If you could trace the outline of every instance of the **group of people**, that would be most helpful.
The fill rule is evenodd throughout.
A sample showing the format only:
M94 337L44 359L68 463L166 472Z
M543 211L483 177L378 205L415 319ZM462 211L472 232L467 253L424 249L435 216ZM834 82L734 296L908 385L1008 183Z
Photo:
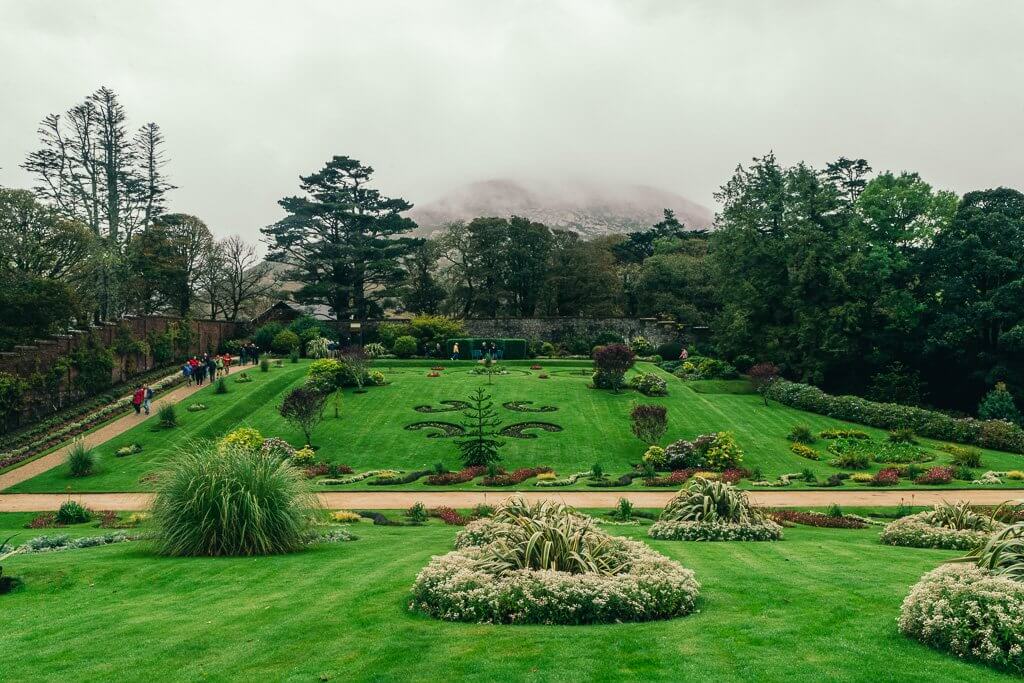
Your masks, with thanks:
M256 344L250 341L242 346L240 350L240 361L241 365L246 365L250 363L258 366L260 357L260 349Z
M202 385L208 378L211 383L220 376L229 374L232 357L228 352L220 355L204 354L202 358L192 357L183 364L181 371L189 387L193 384Z
M136 414L141 414L144 409L145 415L149 415L151 410L151 402L154 392L151 386L147 384L138 385L132 396L132 405Z

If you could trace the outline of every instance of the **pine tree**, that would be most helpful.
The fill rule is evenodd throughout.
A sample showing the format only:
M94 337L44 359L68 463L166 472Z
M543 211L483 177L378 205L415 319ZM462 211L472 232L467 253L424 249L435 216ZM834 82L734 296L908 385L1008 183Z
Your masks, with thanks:
M1022 421L1022 415L1015 405L1013 397L1007 389L1005 383L999 382L983 399L979 405L978 412L979 418L988 420L993 419L1003 419L1019 425Z
M487 466L498 462L501 458L497 450L502 444L497 431L500 421L493 407L492 397L479 387L468 399L471 407L463 413L466 419L462 424L466 431L466 436L460 438L456 441L464 466Z

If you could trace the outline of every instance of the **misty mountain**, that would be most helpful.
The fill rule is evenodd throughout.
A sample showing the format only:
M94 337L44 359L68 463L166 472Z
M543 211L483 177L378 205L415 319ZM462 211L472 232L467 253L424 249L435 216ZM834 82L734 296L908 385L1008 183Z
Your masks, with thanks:
M446 223L457 220L468 221L481 216L523 216L552 227L576 231L586 238L625 233L645 229L662 219L664 208L672 209L680 221L690 228L709 228L713 221L713 214L709 209L672 192L644 185L618 185L581 181L549 183L515 181L510 179L493 179L464 185L432 202L416 206L408 215L419 224L416 236L431 236L440 232Z

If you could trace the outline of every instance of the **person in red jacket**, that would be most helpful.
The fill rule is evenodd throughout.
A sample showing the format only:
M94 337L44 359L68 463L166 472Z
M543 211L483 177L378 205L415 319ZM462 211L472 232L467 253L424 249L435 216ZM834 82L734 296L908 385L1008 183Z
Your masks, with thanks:
M136 414L140 414L141 412L143 402L145 399L145 393L144 389L140 384L137 388L132 397L132 404L135 410Z

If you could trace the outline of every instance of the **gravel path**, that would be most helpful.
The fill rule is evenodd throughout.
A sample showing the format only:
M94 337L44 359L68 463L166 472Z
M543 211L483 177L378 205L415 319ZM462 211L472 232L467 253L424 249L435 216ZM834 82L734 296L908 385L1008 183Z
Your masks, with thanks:
M628 498L638 507L649 508L662 507L675 493L671 490L658 491L592 492L490 492L478 491L400 492L324 492L319 494L322 504L330 509L404 509L419 501L430 507L445 505L456 508L468 508L480 503L496 504L513 495L520 495L530 500L554 499L579 508L611 508L621 496ZM825 506L835 502L845 506L894 506L902 502L911 505L929 505L944 501L968 500L976 504L998 504L1008 500L1022 500L1023 491L993 490L947 490L926 491L750 491L751 499L759 505L775 507L802 507ZM69 497L94 510L140 510L149 507L153 497L152 493L92 493L86 494L0 494L0 512L55 511Z
M4 490L64 463L68 452L74 442L70 442L46 455L0 475L0 491ZM123 417L112 421L100 428L83 436L82 441L88 446L95 447L129 430L149 417L145 414L137 415L132 412ZM167 402L176 403L196 392L203 387L182 385L168 392L154 397L151 410L154 415L159 409L160 405Z

